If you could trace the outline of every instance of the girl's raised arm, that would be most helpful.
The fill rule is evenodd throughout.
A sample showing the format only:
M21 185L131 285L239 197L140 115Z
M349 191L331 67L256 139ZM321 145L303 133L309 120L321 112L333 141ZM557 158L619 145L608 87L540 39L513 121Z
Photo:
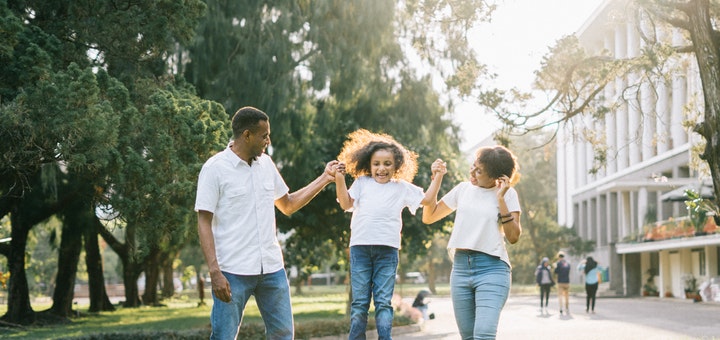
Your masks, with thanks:
M446 163L440 159L436 159L431 166L432 176L432 181L425 193L425 196L421 203L423 206L423 212L422 221L427 224L435 222L453 212L443 203L438 204L437 197L442 181L444 174L447 173Z
M345 179L345 175L346 171L344 163L337 163L335 170L335 179L336 195L338 202L343 210L346 211L352 208L354 200L350 197L346 183Z

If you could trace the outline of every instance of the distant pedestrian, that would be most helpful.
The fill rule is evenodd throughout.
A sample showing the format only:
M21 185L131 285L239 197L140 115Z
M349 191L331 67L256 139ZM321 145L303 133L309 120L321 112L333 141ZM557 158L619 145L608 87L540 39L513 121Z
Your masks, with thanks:
M555 283L552 277L551 266L547 257L543 257L541 262L536 269L535 273L536 281L540 288L540 306L541 312L547 312L548 301L551 288L555 285Z
M511 266L505 243L515 244L519 240L522 230L520 220L521 212L518 194L512 186L519 180L517 159L510 150L502 146L480 147L476 153L475 160L470 171L470 179L455 186L439 201L423 206L423 223L433 223L445 217L456 210L454 224L448 245L454 261L450 280L452 301L456 320L462 339L495 339L500 315L507 300L511 285ZM445 171L433 173L433 181L427 191L436 197Z
M554 272L557 278L558 294L559 306L561 316L563 313L563 306L565 307L564 312L569 315L569 289L570 283L569 276L571 267L569 262L565 258L564 252L560 251L558 254L558 260L556 263Z
M590 256L588 256L582 268L585 276L586 304L586 313L595 313L594 310L597 292L599 284L602 280L602 273L596 261Z

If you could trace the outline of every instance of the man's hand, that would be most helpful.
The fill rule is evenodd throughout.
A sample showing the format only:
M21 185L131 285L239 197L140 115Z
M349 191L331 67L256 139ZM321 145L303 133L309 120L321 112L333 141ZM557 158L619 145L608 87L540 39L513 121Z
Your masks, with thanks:
M336 173L337 169L337 165L340 163L336 160L334 160L327 163L326 166L324 173L326 179L330 182L336 181L335 180Z
M221 272L214 272L216 273L211 273L212 293L219 299L224 302L228 303L232 300L232 295L229 283L225 277Z

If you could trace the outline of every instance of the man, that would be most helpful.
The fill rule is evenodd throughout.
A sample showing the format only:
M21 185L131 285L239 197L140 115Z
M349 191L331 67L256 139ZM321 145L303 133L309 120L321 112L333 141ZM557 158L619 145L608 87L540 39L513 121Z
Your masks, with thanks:
M276 236L275 207L286 215L290 215L305 205L329 183L334 181L333 167L338 161L327 163L324 173L304 188L291 193L270 157L264 152L270 144L270 129L269 118L264 112L252 107L245 107L238 110L232 118L233 141L228 148L210 158L204 165L199 176L195 209L198 214L198 229L201 246L210 272L214 305L211 312L212 339L236 339L245 305L253 294L265 324L267 339L292 339L294 334L289 285L284 266L281 248Z
M558 294L560 313L562 316L563 312L563 306L565 306L565 311L568 316L569 314L569 291L570 281L569 277L571 265L565 260L565 256L564 252L560 251L558 255L559 260L556 262L556 266L554 272L557 277L556 281L558 286Z

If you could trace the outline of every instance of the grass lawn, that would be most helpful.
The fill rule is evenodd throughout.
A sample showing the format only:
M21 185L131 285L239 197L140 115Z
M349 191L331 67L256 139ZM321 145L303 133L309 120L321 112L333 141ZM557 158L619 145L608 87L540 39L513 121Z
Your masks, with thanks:
M78 304L75 309L83 313L81 318L73 318L70 324L20 329L0 328L0 339L44 339L77 337L110 332L132 332L145 331L150 332L206 329L209 336L209 320L212 298L208 291L205 301L207 305L198 307L198 299L189 294L182 294L177 298L163 301L164 307L119 308L114 312L105 312L94 314L86 314L88 305ZM292 299L294 316L296 325L333 321L344 322L348 295L346 285L337 286L321 286L303 287L302 294L293 293ZM262 323L255 301L251 299L246 307L243 326ZM418 284L397 284L395 291L406 299L414 297L426 285ZM514 285L512 294L536 294L537 290L536 286L522 286ZM46 299L33 301L32 308L36 311L42 311L50 308L51 302ZM437 295L449 296L449 284L438 284ZM5 314L8 305L0 305L0 315Z
M177 298L162 301L167 307L118 308L115 312L105 312L94 314L86 314L88 305L79 304L74 308L82 313L82 318L73 318L70 324L39 327L30 327L23 329L0 328L0 339L51 339L60 337L67 338L110 332L125 332L206 329L209 336L209 319L212 302L211 294L207 290L205 301L207 305L198 307L199 300L191 296L196 294L184 294ZM315 286L304 287L301 295L293 294L292 299L295 324L311 323L319 320L325 322L335 320L341 321L345 320L346 301L348 296L345 286ZM255 302L252 298L246 306L243 322L243 326L263 323ZM52 303L46 298L33 300L32 307L36 312L48 309ZM0 306L0 315L6 314L7 304Z

